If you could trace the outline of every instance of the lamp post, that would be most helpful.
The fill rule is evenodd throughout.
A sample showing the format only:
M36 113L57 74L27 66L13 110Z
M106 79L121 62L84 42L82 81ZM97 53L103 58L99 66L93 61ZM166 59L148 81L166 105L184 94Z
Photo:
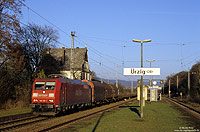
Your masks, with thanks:
M150 69L151 67L151 62L154 62L156 60L147 60L145 61L150 62Z
M151 67L151 62L154 62L156 60L147 60L145 61L150 62L150 69ZM153 79L151 75L150 77L150 87L152 84L152 79Z
M151 75L149 80L149 84L150 88L149 86L150 90L150 103L152 100L152 93L151 88L153 88L153 84L152 86L153 80L153 76ZM154 62L156 60L147 60L145 61L150 62L150 69L151 67L151 62Z
M169 98L171 98L170 94L171 92L170 88L171 84L171 80L169 78L169 89L168 90Z
M140 92L140 117L143 118L143 102L144 104L143 100L144 102L143 97L143 75L141 75L141 79ZM141 68L143 68L143 43L147 42L151 42L151 39L143 40L143 41L135 39L131 40L134 42L138 42L141 43Z

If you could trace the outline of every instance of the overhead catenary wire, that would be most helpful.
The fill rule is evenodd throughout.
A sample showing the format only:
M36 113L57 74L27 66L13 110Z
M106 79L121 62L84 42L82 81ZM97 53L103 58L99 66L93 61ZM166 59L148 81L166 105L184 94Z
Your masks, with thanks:
M188 65L195 61L200 61L196 59L200 57L200 56L197 56L197 57L184 65L187 66Z
M119 40L108 38L99 37L91 36L90 36L80 35L88 38L93 38L99 40L107 41L111 41L123 43L132 43L130 42L132 41L123 40ZM152 46L156 45L157 47L157 45L164 46L171 46L169 45L174 46L178 46L183 44L177 43L168 43L170 42L167 43L153 42L154 43L150 43L152 44L147 46ZM200 45L197 43L200 43L200 41L191 41L189 42L181 42L185 45ZM131 46L126 46L129 47L135 47L131 44ZM118 46L123 46L121 45L115 45Z
M113 61L113 59L124 62L140 62L138 61L124 61L123 59L121 60L120 58L116 58L116 57L105 54L103 54L96 49L94 48L89 44L88 47L89 50L93 53L97 55L101 58L102 58L111 63L116 65L116 62ZM112 41L121 43L124 42L129 42L131 41L123 40L116 40L108 38L97 37L93 37L87 36L86 37L98 40L102 40L98 42L100 43L106 44L105 40L106 41ZM38 13L29 7L27 6L29 9L30 10L36 14L49 23L65 34L69 37L71 37L71 36L59 27L54 24L45 18L43 17ZM181 44L173 43L163 43L155 42L150 45L146 45L149 46L178 46ZM158 62L165 61L181 61L181 62L187 58L181 57L181 60L158 60ZM85 45L85 42L82 39L81 41L78 37L78 39L75 39L75 41L82 45ZM198 43L200 42L186 42L185 45L193 45ZM112 46L123 46L119 44L117 44L112 44ZM132 44L131 47L133 47ZM91 40L94 41L96 40ZM100 42L103 41L105 42ZM97 42L99 41L95 41ZM82 44L83 42L84 44ZM128 45L127 47L129 47ZM196 61L196 58L195 59ZM101 62L102 64L102 61Z
M54 24L48 20L44 17L42 16L38 13L26 5L25 5L28 9L29 10L33 12L41 18L43 19L54 27L55 27L59 30L65 34L69 37L70 37L70 35ZM102 57L102 53L97 50L94 48L90 46L89 49L94 53L98 55L103 58L104 58L108 61L116 65L116 63L110 60L107 59L110 58L110 57L118 60L120 59L107 55L106 57ZM103 66L108 68L109 69L115 71L113 69L103 64L102 63ZM75 41L82 45L85 45L80 42L80 40L79 42L76 38ZM65 45L58 41L57 40L58 43L63 45L64 47ZM27 25L23 23L23 25L29 26Z
M116 60L120 60L121 62L121 59L108 55L102 53L97 50L91 46L89 45L91 47L88 47L92 52L98 55L103 58L107 59L110 58L108 59L112 58ZM84 43L85 42L81 40L78 41L79 40L74 40L78 42L82 45L85 45L80 42L81 41ZM115 62L109 60L111 63L116 64ZM102 57L102 55L103 55L103 56Z
M21 24L27 27L31 27L23 22L17 20L12 17L8 16L9 15L3 14L2 13L0 14L10 18L11 19L15 21L17 21ZM63 45L61 46L65 46L65 45L57 40L55 41L58 43Z
M95 65L98 66L99 66L99 63L100 65L103 70L104 71L108 71L106 72L112 73L113 77L116 73L116 71L110 67L106 65L105 66L102 62L101 65L99 62L93 59L91 59L94 63L95 61ZM122 79L123 78L127 76L123 76L123 74L119 74L119 75ZM120 71L120 73L121 73L121 72Z
M28 6L26 5L24 5L28 8L30 9L28 10L30 10L37 15L50 24L58 29L69 37L71 37L71 35L67 33L63 30L48 20L35 11Z
M55 27L59 30L65 34L69 37L72 37L70 35L60 28L48 20L44 17L42 16L38 13L26 5L25 4L26 7L37 15L43 19L47 22L51 24L51 25ZM102 56L102 53L101 53L97 50L91 47L88 48L92 49L93 53L98 54L100 56ZM75 41L81 44L81 42L76 39L75 40ZM108 61L115 64L116 64L116 63L112 61ZM83 43L82 45L84 45ZM103 58L104 58L104 57L103 56ZM113 56L113 58L114 58L114 57ZM116 59L116 58L115 57L115 59Z

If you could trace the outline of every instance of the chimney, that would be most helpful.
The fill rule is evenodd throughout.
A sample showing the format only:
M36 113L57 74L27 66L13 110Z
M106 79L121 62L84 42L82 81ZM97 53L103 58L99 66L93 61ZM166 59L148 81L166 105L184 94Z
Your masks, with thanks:
M63 65L65 62L65 51L66 53L65 48L66 47L62 47L63 55L62 59L63 57L62 62Z

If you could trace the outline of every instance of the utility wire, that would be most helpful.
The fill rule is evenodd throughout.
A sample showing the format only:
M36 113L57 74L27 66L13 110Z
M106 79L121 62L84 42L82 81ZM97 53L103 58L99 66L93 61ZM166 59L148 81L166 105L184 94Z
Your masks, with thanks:
M91 51L101 57L106 59L107 60L109 59L104 58L106 57L110 59L111 58L118 60L120 60L120 59L109 55L103 54L91 46L89 47L88 47ZM82 45L85 45L83 44L81 44L81 43L80 40L81 41L84 43L85 43L85 42L81 40L79 38L79 41L77 40L76 41L78 42ZM117 64L114 62L109 60L109 61L110 62L114 64ZM101 56L104 55L103 57Z
M45 18L35 11L26 5L25 4L26 7L37 15L43 19L47 22L54 26L55 27L59 30L61 31L69 37L72 37L70 35L60 28ZM90 49L93 49L93 52L98 55L101 56L102 56L101 52L100 52L97 50L93 48ZM81 44L81 42L76 39L75 40L75 41ZM115 63L116 64L115 62L110 61L111 63ZM82 45L84 45L83 43ZM91 47L91 46L90 45L90 47Z
M200 56L197 56L197 57L188 63L185 64L185 66L186 66L190 64L194 61L196 60L196 62L198 57L199 59Z
M26 5L25 5L27 8L43 19L55 27L61 31L69 37L71 37L70 35L60 28L48 20L32 9ZM109 41L124 42L128 42L130 41L122 40L117 40L105 38L93 37L85 36L89 38L93 38L103 40ZM181 44L171 43L166 44L158 43L152 43L152 44L148 46L151 46L157 45L164 46L168 45L175 46L179 45ZM91 47L88 47L92 52L100 56L102 56L102 53L97 50L94 48L90 46ZM108 56L108 58L111 58L122 61L118 58L116 58L109 55L105 55L103 56ZM81 42L75 39L75 41L79 42L81 45ZM109 62L113 63L112 61ZM119 44L118 46L120 46Z
M55 27L59 30L61 31L69 37L72 37L70 35L57 26L45 18L35 11L26 5L25 4L26 7L40 17ZM100 54L100 52L93 48L91 48L94 53L100 56L102 56L102 54ZM80 45L81 43L81 42L75 39L75 41L79 43ZM113 70L113 69L105 65L104 66L106 67L112 70ZM112 61L108 61L111 62L115 64L116 64L116 63ZM60 43L60 42L59 41L59 43ZM82 43L82 45L83 45L83 44ZM90 59L91 59L91 58L90 57Z
M49 23L58 29L69 37L71 37L71 35L70 35L60 28L45 18L35 11L26 5L24 5L28 8L34 13L43 19L47 22Z
M31 27L23 22L17 20L12 17L9 16L5 14L0 13L0 14L6 16L4 17L8 17L13 20L18 22L23 25L27 27ZM61 46L65 46L65 45L57 40L55 41L58 43L63 45Z
M48 20L32 9L26 5L25 5L26 7L37 15L39 16L46 21L52 25L65 34L69 37L71 37L70 35L60 28ZM88 47L92 52L103 58L107 58L106 57L110 59L111 58L118 60L121 60L118 58L116 58L109 55L104 55L104 57L102 57L102 53L97 50L94 48L90 46L91 47ZM119 40L115 40L106 38L90 37L88 38L91 38L98 39L106 41L110 41L121 42L128 42L130 41ZM165 44L161 43L153 43L150 45L148 46L154 46L154 45L158 46L156 45L163 46L169 46L169 45L173 46L177 46L180 44L172 43ZM109 60L109 62L114 63L112 64L117 64L114 62ZM81 45L81 42L75 39L75 41L79 42ZM117 45L115 46L119 46L121 45ZM183 58L182 56L182 60L184 60ZM177 61L179 60L175 60L173 61ZM163 60L163 61L167 61L166 60ZM167 60L168 61L169 61L171 60ZM21 21L20 23L22 23ZM25 25L24 23L23 25ZM102 43L101 41L100 43ZM189 45L188 43L187 45ZM159 61L158 59L157 61ZM160 61L162 61L161 59ZM195 59L196 61L196 58Z

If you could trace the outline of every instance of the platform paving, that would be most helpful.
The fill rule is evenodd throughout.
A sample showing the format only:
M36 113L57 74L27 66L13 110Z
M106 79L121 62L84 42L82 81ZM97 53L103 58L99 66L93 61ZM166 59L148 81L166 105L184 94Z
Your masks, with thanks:
M166 99L161 100L163 101L153 102L146 102L146 104L144 108L144 117L142 120L139 115L139 111L140 107L139 108L138 103L135 103L127 104L113 110L102 113L97 116L69 126L69 127L61 131L64 132L165 132L188 131L200 131L200 125L199 120L195 119L183 111L182 111L176 106L166 101Z

